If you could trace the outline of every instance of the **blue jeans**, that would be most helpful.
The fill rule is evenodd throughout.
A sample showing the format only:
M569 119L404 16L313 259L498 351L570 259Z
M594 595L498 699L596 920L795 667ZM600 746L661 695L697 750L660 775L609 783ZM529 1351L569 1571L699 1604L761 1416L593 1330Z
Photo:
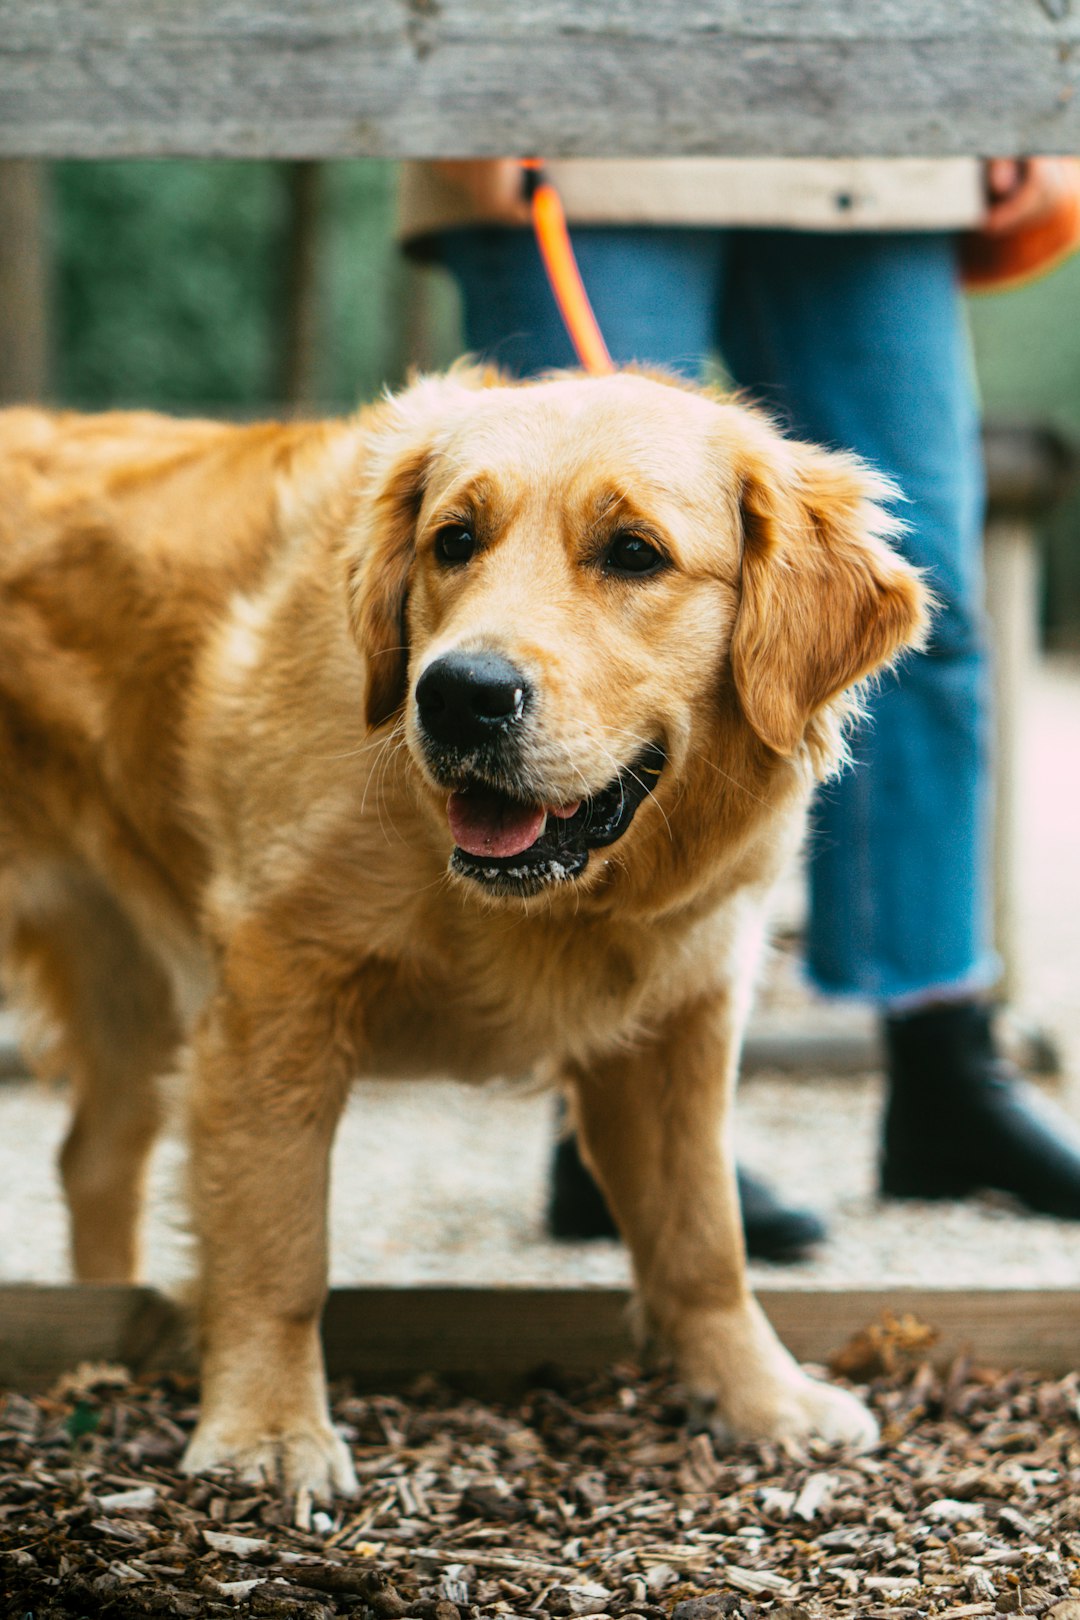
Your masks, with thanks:
M769 405L797 436L855 450L892 476L906 496L904 551L927 572L940 604L930 646L884 679L872 700L872 717L853 738L856 767L817 794L810 838L808 970L821 990L890 1002L992 984L998 969L989 938L989 831L988 664L982 614L981 542L983 486L973 375L951 236L935 233L861 234L596 227L574 231L578 262L609 349L616 361L654 363L694 376L710 351L720 351L736 384ZM576 363L528 230L471 227L442 234L437 253L462 288L466 345L518 375Z

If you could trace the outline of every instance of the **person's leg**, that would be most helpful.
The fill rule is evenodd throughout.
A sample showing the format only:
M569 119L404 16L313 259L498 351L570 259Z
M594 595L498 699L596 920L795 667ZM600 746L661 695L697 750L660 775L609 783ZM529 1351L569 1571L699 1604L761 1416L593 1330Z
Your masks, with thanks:
M818 794L810 846L809 970L823 991L871 997L883 1007L890 1084L882 1167L883 1190L899 1196L949 1196L986 1186L1008 1189L1037 1207L1080 1217L1080 1157L1066 1144L1066 1123L1039 1119L997 1058L985 996L998 974L989 934L989 672L982 613L982 468L970 354L951 237L933 234L842 237L748 232L732 254L724 348L738 380L771 402L800 436L856 450L894 478L906 499L899 509L908 527L900 546L926 572L939 602L928 647L882 681L854 741L855 768Z
M821 989L885 1001L939 987L992 983L997 971L988 940L988 864L987 663L981 611L982 473L972 375L951 239L942 235L837 235L746 233L733 260L724 350L740 383L766 398L800 437L856 450L896 480L906 500L899 510L909 528L900 543L911 561L926 569L939 603L929 648L882 681L873 701L873 722L857 731L853 750L858 766L818 795L811 843L811 911L807 946L809 971Z
M705 231L590 227L574 231L573 242L583 280L611 355L617 363L655 364L691 377L698 375L711 339L718 282L724 271L721 233ZM530 230L501 227L474 227L443 232L436 242L438 260L451 272L461 291L465 347L520 377L578 364Z
M711 347L725 269L726 241L719 231L591 228L574 231L574 246L585 285L613 360L661 366L689 377L697 376ZM530 231L479 227L445 232L436 242L438 260L454 275L462 296L466 348L521 376L577 363ZM553 1235L566 1240L616 1236L616 1229L602 1194L582 1162L574 1135L562 1135L555 1146L547 1221ZM755 1258L792 1259L823 1239L826 1230L815 1213L782 1205L763 1182L739 1169L739 1194L748 1253Z

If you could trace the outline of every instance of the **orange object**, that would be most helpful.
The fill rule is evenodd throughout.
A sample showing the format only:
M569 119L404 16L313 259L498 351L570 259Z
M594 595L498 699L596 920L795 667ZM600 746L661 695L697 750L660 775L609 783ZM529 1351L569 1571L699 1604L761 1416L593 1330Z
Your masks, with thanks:
M562 317L582 367L592 375L611 374L615 369L585 289L575 257L561 200L554 186L546 179L540 160L530 159L522 161L525 195L530 204L535 235L548 278Z
M1035 223L1002 235L971 231L961 237L960 262L963 284L968 291L1002 292L1049 272L1080 247L1080 160L1073 159L1066 165L1066 185L1054 210Z

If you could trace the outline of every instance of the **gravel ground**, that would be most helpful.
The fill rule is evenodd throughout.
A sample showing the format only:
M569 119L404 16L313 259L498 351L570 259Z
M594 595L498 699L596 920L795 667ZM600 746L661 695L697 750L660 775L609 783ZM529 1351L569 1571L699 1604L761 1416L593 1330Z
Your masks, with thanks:
M617 1244L553 1245L542 1237L542 1214L552 1126L551 1099L501 1087L477 1091L444 1084L372 1085L357 1088L339 1134L333 1192L333 1281L337 1283L446 1282L619 1283L627 1278L626 1259ZM787 1285L861 1286L882 1283L1069 1286L1080 1277L1080 1227L1031 1218L990 1199L965 1205L883 1206L874 1198L874 1154L880 1087L877 1077L812 1078L758 1075L744 1087L739 1106L739 1141L745 1163L768 1172L789 1197L818 1207L830 1222L831 1240L813 1260L782 1271ZM1076 805L1080 797L1080 664L1052 660L1040 668L1030 696L1024 755L1024 848L1020 872L1021 1013L1055 1033L1067 1062L1057 1098L1080 1120L1080 863L1077 859ZM63 1096L17 1081L0 1084L0 1279L58 1281L66 1276L64 1224L52 1168L66 1113ZM186 1274L190 1262L178 1218L178 1147L166 1141L153 1167L146 1273L154 1282L170 1284ZM792 961L780 956L771 974L761 1020L788 1023L799 1008L811 1022L816 1009L797 985ZM834 1026L861 1015L831 1008L822 1012ZM776 1268L756 1267L758 1277L777 1276Z
M768 1445L716 1452L707 1433L690 1434L678 1390L621 1367L592 1382L549 1381L508 1405L457 1397L425 1379L403 1397L338 1394L333 1415L354 1456L360 1493L326 1511L289 1503L222 1470L193 1481L177 1472L178 1458L194 1416L191 1381L167 1379L140 1386L113 1367L81 1368L43 1397L0 1396L0 1616L23 1620L260 1615L272 1620L518 1620L564 1620L593 1615L599 1620L956 1620L1010 1613L1074 1620L1080 1611L1080 1438L1077 1375L1056 1382L955 1364L943 1379L921 1362L925 1340L917 1325L847 1347L842 1360L851 1376L866 1380L888 1446L880 1456L852 1457L818 1446L799 1456Z

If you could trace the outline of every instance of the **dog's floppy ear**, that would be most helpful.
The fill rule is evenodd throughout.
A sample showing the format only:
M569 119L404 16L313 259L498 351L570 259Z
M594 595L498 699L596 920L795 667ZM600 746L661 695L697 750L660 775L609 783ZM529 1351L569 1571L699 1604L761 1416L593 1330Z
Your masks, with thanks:
M406 701L408 653L406 613L409 579L415 552L415 532L429 472L440 438L478 389L492 386L501 379L492 371L460 366L445 376L422 379L371 412L359 520L351 537L348 591L351 626L367 665L366 719L372 729L389 720Z
M409 577L415 550L415 529L423 494L428 455L423 445L406 448L381 474L369 497L364 552L356 561L350 573L349 592L352 629L363 652L367 669L366 720L372 730L391 718L405 701L408 657L406 610Z
M925 628L928 599L917 572L891 549L886 539L902 527L881 503L894 495L890 484L854 457L784 440L759 421L743 460L741 502L743 541L740 600L731 646L732 673L744 713L757 735L779 754L790 757L804 740L810 720L832 699L921 640Z

